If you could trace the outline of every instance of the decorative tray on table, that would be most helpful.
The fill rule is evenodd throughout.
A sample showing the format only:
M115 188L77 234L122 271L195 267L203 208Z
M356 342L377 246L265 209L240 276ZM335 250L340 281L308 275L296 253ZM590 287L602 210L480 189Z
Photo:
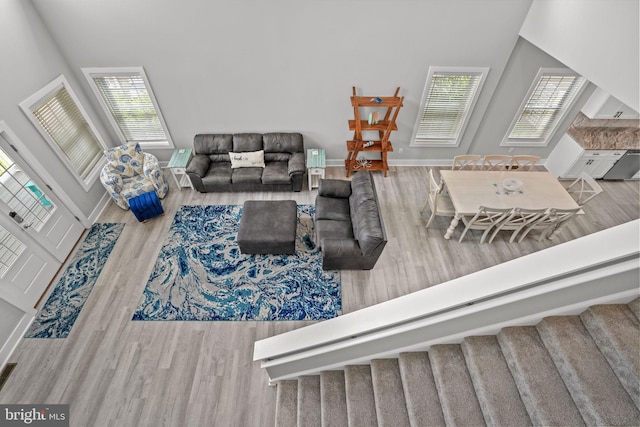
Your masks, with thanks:
M517 191L521 189L523 185L523 182L515 178L507 178L502 183L505 190L510 192Z

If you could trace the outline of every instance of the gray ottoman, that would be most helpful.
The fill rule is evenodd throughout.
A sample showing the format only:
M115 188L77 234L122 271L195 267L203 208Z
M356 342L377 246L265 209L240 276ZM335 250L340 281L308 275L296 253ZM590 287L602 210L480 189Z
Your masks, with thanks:
M237 240L241 253L246 254L294 254L297 220L296 202L291 200L283 201L245 201L238 231Z

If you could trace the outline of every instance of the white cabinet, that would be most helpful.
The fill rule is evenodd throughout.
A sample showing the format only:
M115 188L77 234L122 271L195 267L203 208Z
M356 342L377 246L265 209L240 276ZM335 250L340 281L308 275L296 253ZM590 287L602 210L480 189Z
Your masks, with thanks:
M545 162L545 167L556 176L562 178L577 178L584 171L594 178L602 178L606 173L624 154L627 150L585 150L566 133L556 146Z
M627 105L610 95L598 87L582 108L582 112L591 119L636 119L640 118L640 114Z
M585 150L581 155L563 175L564 178L577 178L583 171L588 173L592 178L602 178L606 173L619 159L625 152L625 150Z

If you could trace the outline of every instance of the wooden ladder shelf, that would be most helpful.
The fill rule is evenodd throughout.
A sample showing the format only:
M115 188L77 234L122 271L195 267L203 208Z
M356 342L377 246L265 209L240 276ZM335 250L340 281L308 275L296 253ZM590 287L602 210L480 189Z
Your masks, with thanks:
M354 119L348 121L349 129L354 132L352 140L347 141L348 154L345 163L348 178L352 171L365 169L370 170L382 170L386 178L388 169L387 153L393 151L392 144L389 140L391 132L397 130L396 120L399 111L403 104L404 97L398 97L399 87L395 91L394 95L385 97L357 96L355 86L352 93L351 102L354 109ZM370 110L370 114L379 114L378 109L384 109L384 116L376 122L376 120L362 119L360 108L366 108ZM380 159L366 159L360 162L357 156L362 152L373 152L380 153ZM363 132L377 132L377 136L372 139L363 136Z

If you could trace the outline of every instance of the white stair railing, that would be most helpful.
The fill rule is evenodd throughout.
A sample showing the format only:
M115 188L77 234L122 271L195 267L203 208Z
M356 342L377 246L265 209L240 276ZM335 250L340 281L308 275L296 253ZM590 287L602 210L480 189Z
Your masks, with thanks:
M503 326L534 325L547 315L578 314L593 304L629 302L640 295L640 219L631 222L589 235L386 302L305 327L258 341L254 344L254 361L260 361L271 382L332 369L339 369L348 364L364 363L374 358L393 357L404 351L425 351L433 344L461 342L465 336L496 334Z

